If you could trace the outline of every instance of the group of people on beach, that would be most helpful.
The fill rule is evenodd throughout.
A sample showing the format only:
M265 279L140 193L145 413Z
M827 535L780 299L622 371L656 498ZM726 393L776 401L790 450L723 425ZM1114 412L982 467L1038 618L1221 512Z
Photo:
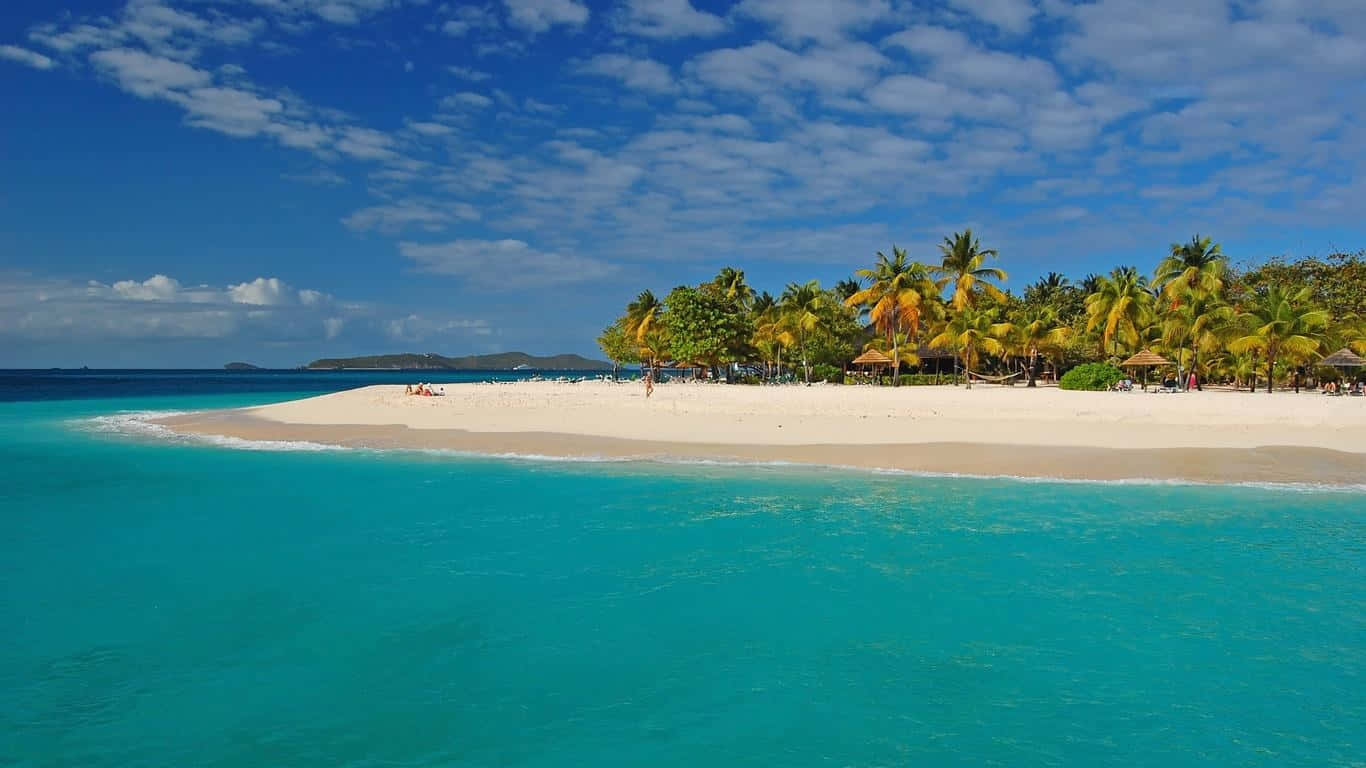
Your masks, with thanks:
M1359 380L1350 384L1340 383L1336 381L1329 381L1324 383L1322 387L1323 393L1329 395L1342 395L1347 394L1355 396L1361 396L1366 393L1366 384Z
M439 390L432 389L431 385L419 382L415 385L409 385L405 386L405 395L432 396L440 396L444 395L444 387Z

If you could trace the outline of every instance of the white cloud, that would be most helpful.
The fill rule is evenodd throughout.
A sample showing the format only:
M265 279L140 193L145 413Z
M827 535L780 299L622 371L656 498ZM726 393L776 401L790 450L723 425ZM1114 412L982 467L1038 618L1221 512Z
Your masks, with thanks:
M388 321L385 326L386 334L394 340L416 342L424 341L430 338L454 335L463 336L484 336L491 335L492 331L487 322L481 319L449 318L435 318L413 314L397 318Z
M988 24L1013 35L1023 35L1030 30L1033 18L1038 12L1031 0L949 0L949 5L959 10L966 12Z
M672 91L676 88L672 75L667 67L653 60L632 58L622 54L600 54L584 62L579 68L580 73L617 79L628 88L659 93Z
M181 287L179 281L164 275L155 275L142 282L130 280L118 281L111 286L113 293L120 297L134 300L147 301L170 301L179 298Z
M242 90L232 88L209 87L193 89L184 96L177 99L187 111L187 122L194 126L210 128L229 135L239 137L255 136L271 128L274 120L284 109L283 104L275 99L264 99ZM291 140L299 140L298 134L291 134Z
M582 26L590 18L587 6L575 0L504 0L511 23L532 33L540 33L558 25L574 27Z
M491 78L490 74L486 72L466 67L453 65L445 67L448 72L458 78L472 82L481 82Z
M443 23L441 30L445 35L456 37L462 37L472 31L479 30L493 29L499 26L497 18L489 9L472 6L462 6L454 10L454 18L448 20Z
M399 244L400 254L413 262L418 272L457 277L485 289L499 290L508 288L499 276L515 272L523 285L545 285L599 280L616 273L615 265L592 258L537 250L523 241L511 239L497 240L468 239L429 244L403 241Z
M166 97L175 91L208 85L211 80L209 73L180 62L148 54L142 51L124 48L97 51L90 56L92 63L115 78L123 89L143 98Z
M646 37L666 39L689 37L710 37L724 32L727 26L725 20L718 16L697 10L689 0L628 0L623 18L618 26L622 31Z
M887 59L873 47L862 43L843 44L835 47L813 47L799 54L764 40L741 48L718 49L698 56L689 63L688 71L704 83L716 88L753 94L768 94L786 89L803 88L834 94L847 92L863 88L875 80L879 71L888 65Z
M464 91L444 97L438 104L445 109L459 109L469 107L477 109L483 109L493 105L493 100L487 96L476 92Z
M229 286L226 293L233 303L263 306L274 306L288 303L294 298L294 294L284 282L277 278L265 278L259 277L252 281Z
M41 70L47 70L53 68L56 64L54 60L31 50L11 45L0 45L0 59L5 59L17 62Z
M480 218L478 211L471 205L464 203L449 203L440 206L417 201L404 201L395 203L374 206L356 211L342 220L345 226L354 231L377 231L393 234L415 226L428 231L440 231L457 220L474 221Z
M866 27L889 16L891 8L887 0L803 0L797 3L786 0L743 0L735 9L736 13L756 19L772 26L780 38L793 44L807 41L834 42L842 39L849 33Z
M353 158L367 160L381 160L393 158L397 156L393 148L394 140L386 134L372 129L357 127L349 127L343 131L341 138L335 143L337 150Z

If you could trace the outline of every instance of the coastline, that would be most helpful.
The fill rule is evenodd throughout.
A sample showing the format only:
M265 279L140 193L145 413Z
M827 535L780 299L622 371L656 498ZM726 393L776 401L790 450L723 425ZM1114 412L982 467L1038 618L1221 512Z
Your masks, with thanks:
M492 385L448 385L446 398L405 396L401 387L377 386L254 408L181 414L155 422L178 434L257 441L306 442L352 448L449 451L474 454L579 459L784 463L939 474L1100 481L1134 480L1226 483L1360 484L1366 475L1366 403L1341 398L1213 392L1172 395L1066 392L1048 389L919 387L895 390L852 387L733 387L687 384L664 384L648 402L633 385L602 383L525 383Z

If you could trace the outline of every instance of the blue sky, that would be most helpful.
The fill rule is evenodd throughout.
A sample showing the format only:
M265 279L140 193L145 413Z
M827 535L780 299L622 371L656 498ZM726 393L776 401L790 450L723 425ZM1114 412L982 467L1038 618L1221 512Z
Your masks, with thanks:
M972 0L655 1L509 0L472 5L425 0L140 0L67 4L59 0L7 0L0 28L0 366L216 366L231 359L292 366L316 357L393 351L594 353L593 337L641 287L664 291L735 264L761 289L778 291L786 280L843 278L895 242L928 261L943 235L970 226L1001 255L1015 289L1050 269L1078 276L1128 262L1149 270L1172 241L1212 234L1236 262L1366 248L1366 125L1366 4L1356 0Z

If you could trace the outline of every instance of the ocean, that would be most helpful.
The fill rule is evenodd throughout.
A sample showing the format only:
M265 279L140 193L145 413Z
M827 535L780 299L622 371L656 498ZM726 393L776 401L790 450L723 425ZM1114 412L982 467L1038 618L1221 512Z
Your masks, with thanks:
M0 766L60 766L1362 766L1366 742L1366 493L1342 489L1079 483L903 475L774 466L568 462L276 445L268 448L176 440L145 427L138 414L268 402L419 374L270 372L0 373Z

